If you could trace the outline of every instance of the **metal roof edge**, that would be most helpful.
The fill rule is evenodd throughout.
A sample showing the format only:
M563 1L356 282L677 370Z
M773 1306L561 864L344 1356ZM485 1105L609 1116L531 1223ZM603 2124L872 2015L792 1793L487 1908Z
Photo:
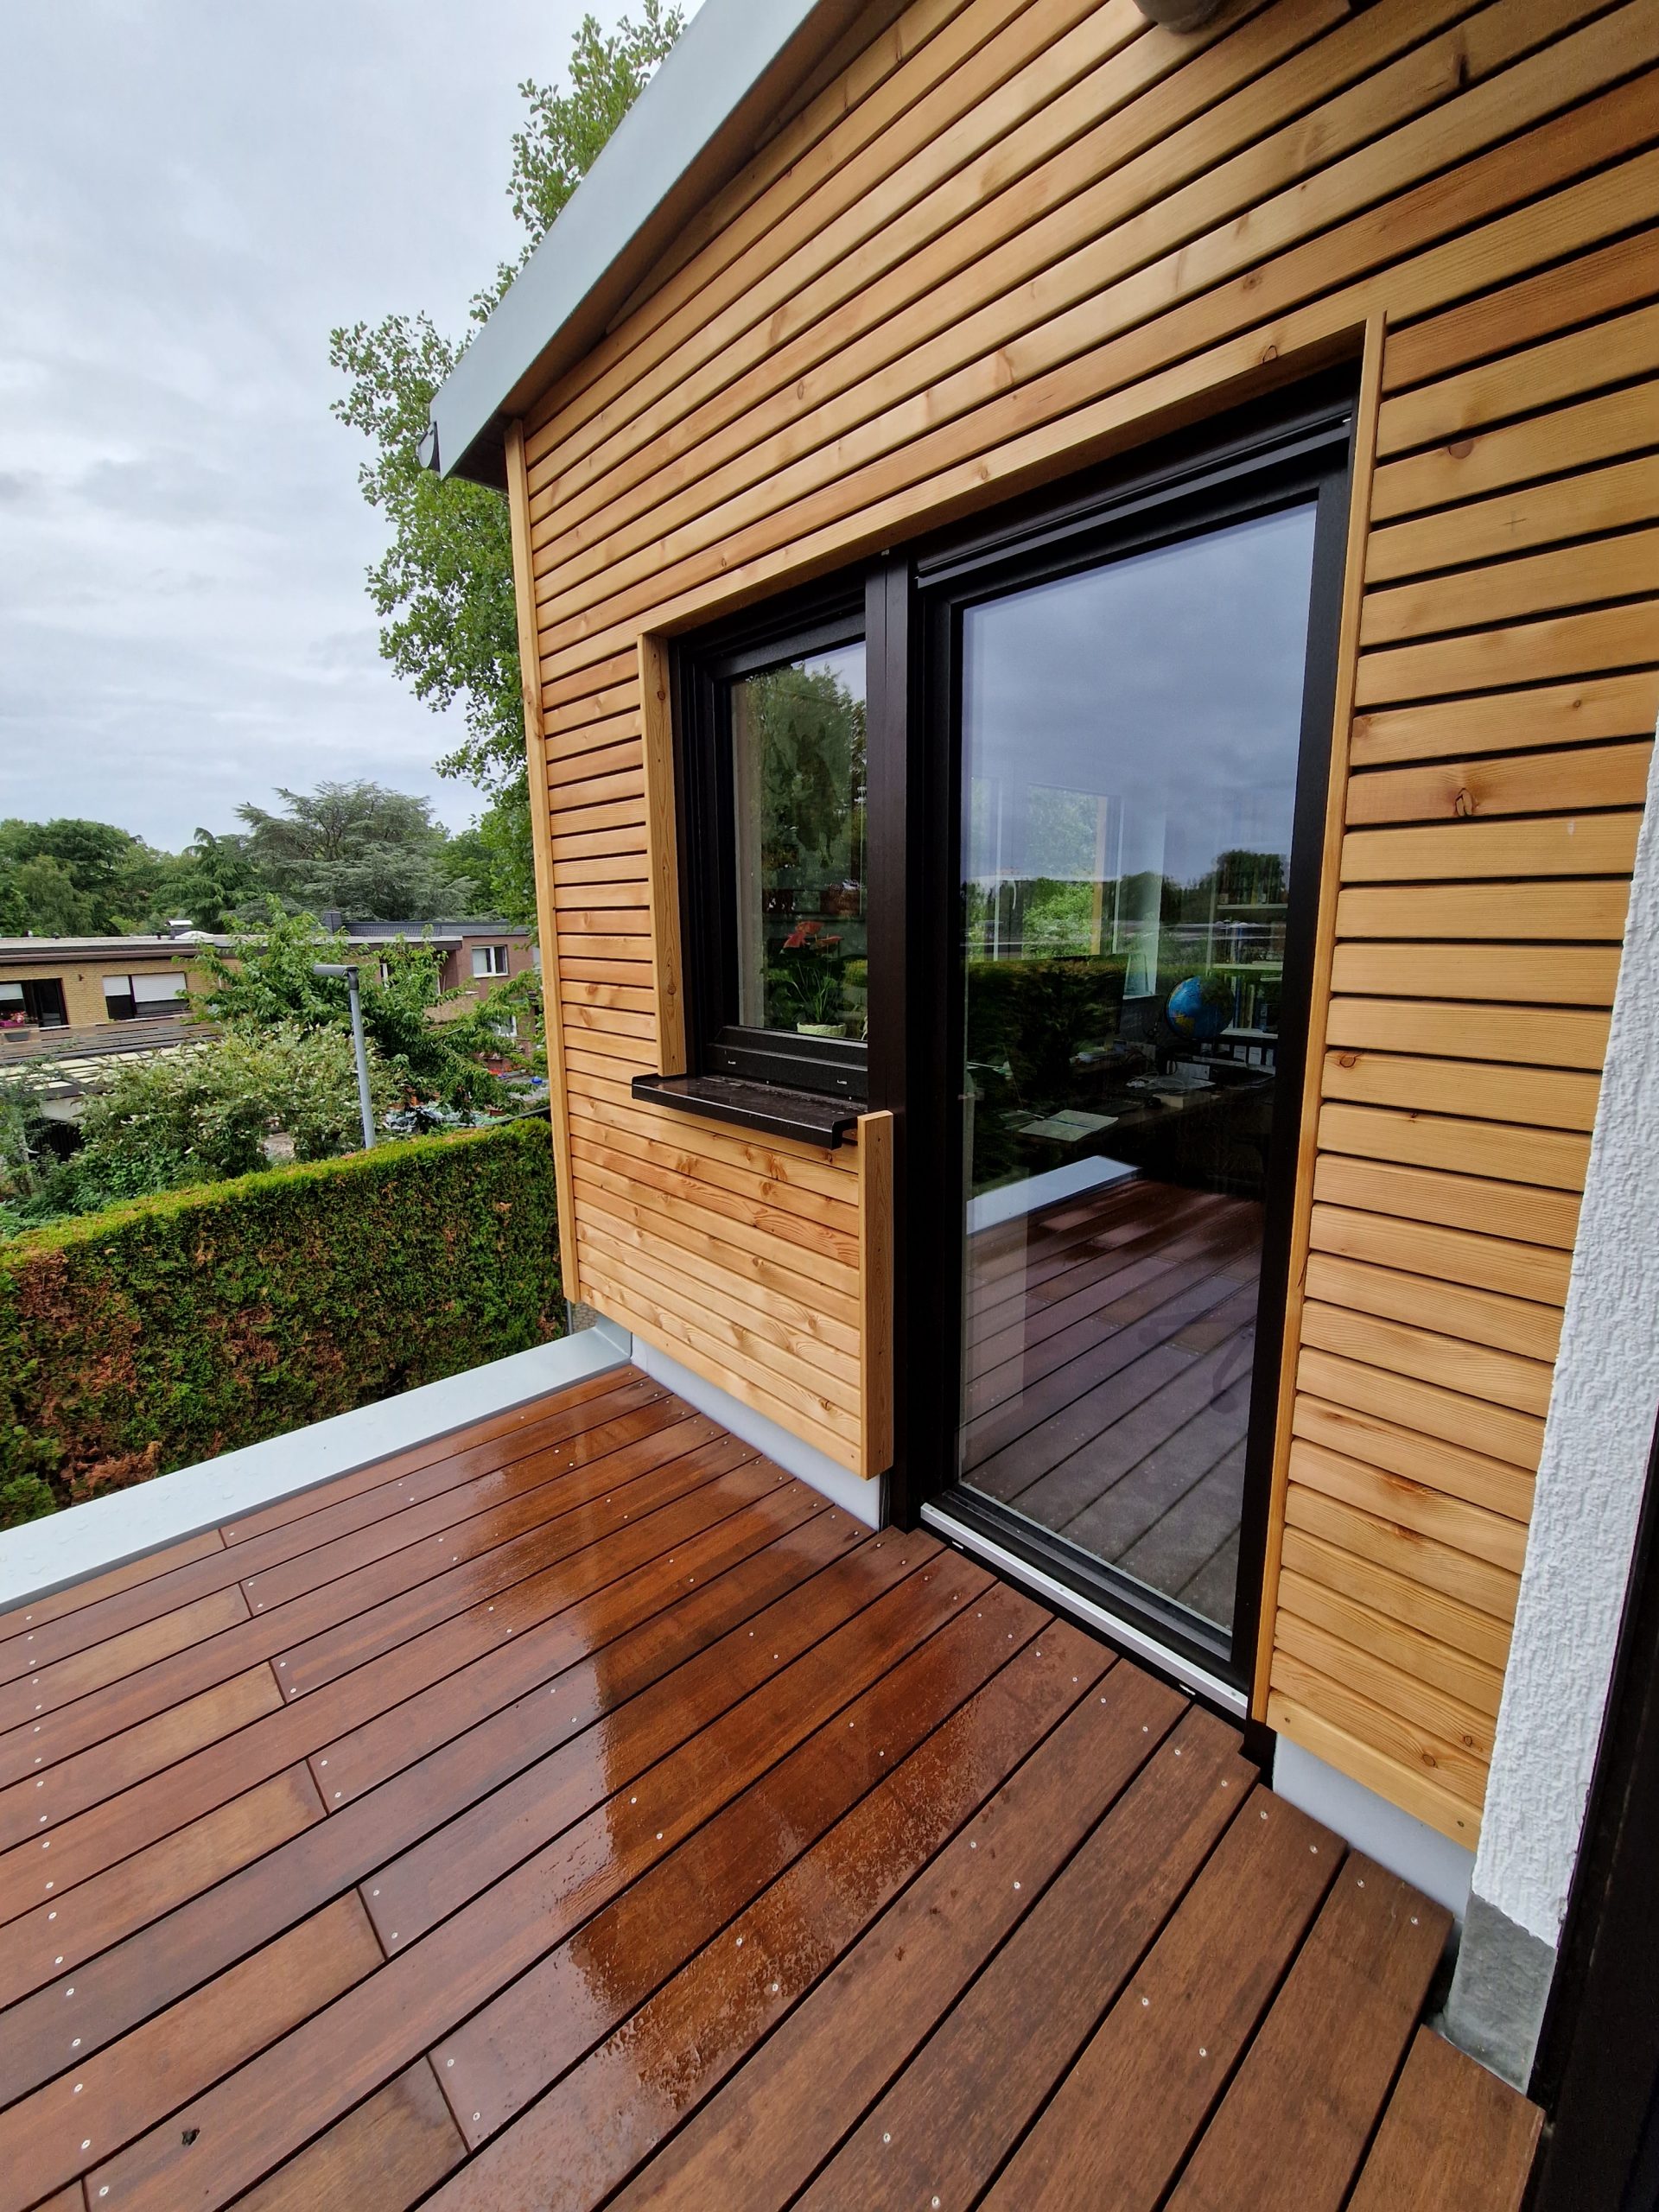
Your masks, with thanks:
M556 373L587 350L692 212L753 153L763 122L778 111L861 11L862 0L706 0L437 393L429 407L438 473L497 485L505 483L504 419L521 412Z

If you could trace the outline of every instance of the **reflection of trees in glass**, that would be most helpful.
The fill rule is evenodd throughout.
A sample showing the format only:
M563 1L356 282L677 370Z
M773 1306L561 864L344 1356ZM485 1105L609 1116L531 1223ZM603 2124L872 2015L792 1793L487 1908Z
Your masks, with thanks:
M789 665L753 677L745 686L746 715L760 758L763 830L762 866L768 881L817 866L829 880L861 880L866 775L866 709L831 671Z

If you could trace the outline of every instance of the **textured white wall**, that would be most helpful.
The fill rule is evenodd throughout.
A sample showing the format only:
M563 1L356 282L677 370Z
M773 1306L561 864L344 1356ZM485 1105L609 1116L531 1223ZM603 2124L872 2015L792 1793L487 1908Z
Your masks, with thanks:
M1513 1648L1503 1695L1472 1889L1522 1927L1552 1945L1558 1942L1598 1744L1659 1398L1659 759L1638 847L1624 949L1520 1595Z

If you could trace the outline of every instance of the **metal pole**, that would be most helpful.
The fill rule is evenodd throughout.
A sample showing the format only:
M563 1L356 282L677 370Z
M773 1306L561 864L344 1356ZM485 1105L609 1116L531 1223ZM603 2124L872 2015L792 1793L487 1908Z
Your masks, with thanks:
M351 1022L365 1148L373 1148L376 1139L359 985L359 969L353 964L346 969Z

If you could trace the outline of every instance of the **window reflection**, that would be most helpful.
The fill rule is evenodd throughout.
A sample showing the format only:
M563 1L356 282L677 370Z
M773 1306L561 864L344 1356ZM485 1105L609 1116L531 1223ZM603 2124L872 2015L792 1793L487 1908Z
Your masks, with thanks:
M1315 516L1309 505L1228 527L967 609L963 619L963 885L965 1309L961 1470L964 1481L1217 1624L1231 1621L1277 1046Z
M863 1039L867 1024L866 716L864 646L859 642L795 659L736 680L729 686L737 889L738 1020L745 1027L791 1031L815 1038Z

